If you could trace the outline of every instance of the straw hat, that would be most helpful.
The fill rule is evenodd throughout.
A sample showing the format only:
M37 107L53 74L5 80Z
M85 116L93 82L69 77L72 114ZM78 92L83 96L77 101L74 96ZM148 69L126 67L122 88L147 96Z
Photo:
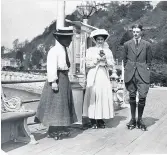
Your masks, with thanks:
M109 37L109 33L104 29L99 29L92 31L90 35L90 37L94 39L95 42L95 37L100 36L105 36L105 42Z

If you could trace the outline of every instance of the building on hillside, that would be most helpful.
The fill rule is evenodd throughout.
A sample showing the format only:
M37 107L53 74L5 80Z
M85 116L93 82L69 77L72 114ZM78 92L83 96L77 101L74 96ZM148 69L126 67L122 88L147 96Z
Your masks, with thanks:
M2 58L1 61L1 68L9 66L12 67L18 67L17 62L14 58Z

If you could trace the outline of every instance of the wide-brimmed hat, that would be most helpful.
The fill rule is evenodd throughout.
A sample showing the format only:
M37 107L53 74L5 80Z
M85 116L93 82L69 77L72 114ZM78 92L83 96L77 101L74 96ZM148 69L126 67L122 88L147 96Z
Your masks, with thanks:
M104 29L99 29L92 31L90 35L90 37L94 39L95 42L95 37L100 36L105 36L105 42L109 37L109 33Z
M69 27L62 27L58 28L54 33L53 31L53 35L60 36L58 35L67 36L72 36L74 34L73 31L73 27L71 26Z

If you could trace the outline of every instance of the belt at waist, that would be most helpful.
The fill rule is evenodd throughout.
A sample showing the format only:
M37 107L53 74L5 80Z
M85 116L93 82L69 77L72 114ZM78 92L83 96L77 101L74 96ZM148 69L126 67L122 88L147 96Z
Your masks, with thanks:
M68 75L69 70L57 70L57 73L62 73L66 75Z

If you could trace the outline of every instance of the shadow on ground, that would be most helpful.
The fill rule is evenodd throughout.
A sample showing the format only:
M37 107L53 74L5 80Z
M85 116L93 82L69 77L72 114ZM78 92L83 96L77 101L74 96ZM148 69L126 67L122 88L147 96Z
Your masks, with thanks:
M17 143L12 141L5 143L1 145L1 149L6 152L8 152L12 150L16 149L25 145L28 145L26 143L22 143L18 142Z
M69 127L70 131L70 136L63 136L63 139L69 138L73 138L77 136L77 135L82 133L84 130L81 125L77 125ZM37 141L41 140L39 139L47 138L48 133L47 135L47 129L42 129L44 130L40 130L33 133L34 136Z
M146 117L144 118L143 119L143 120L145 123L147 127L149 127L155 124L159 119L150 117Z
M106 123L106 127L109 128L115 128L119 125L121 121L123 121L127 119L127 117L123 116L115 116L113 119L105 120Z

